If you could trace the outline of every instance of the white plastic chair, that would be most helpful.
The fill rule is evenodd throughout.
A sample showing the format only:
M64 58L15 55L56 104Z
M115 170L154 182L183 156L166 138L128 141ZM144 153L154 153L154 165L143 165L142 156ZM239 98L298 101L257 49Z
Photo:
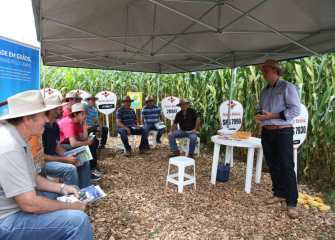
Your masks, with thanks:
M125 154L126 151L126 148L124 146L123 142L122 142L120 134L118 134L116 138L115 151L117 151L117 149L123 149ZM132 137L132 143L130 145L133 152L136 146L135 141L135 136L133 135L127 135L128 139L128 142ZM121 143L118 143L118 140L119 138Z
M185 156L188 156L189 152L190 139L188 137L184 137L183 139L182 137L182 141L181 145L182 143L181 149L184 153L185 151ZM200 139L201 138L197 137L196 145L195 147L194 154L197 154L199 158L200 154Z
M183 186L191 184L194 184L194 189L196 189L196 180L195 167L195 163L194 159L188 157L180 156L178 157L174 157L169 160L168 170L166 182L166 187L168 187L168 182L170 182L178 186L178 193L183 193ZM185 173L185 168L188 166L193 166L194 174L193 176L190 175ZM170 176L170 166L171 164L177 166L178 168L178 173L172 174ZM188 179L189 180L184 181L184 177ZM174 179L174 178L178 177L178 180Z
M152 148L156 148L157 143L156 138L157 140L158 131L151 130L150 132L149 130L149 135L152 134L152 140L149 140L149 144L150 144L154 147Z

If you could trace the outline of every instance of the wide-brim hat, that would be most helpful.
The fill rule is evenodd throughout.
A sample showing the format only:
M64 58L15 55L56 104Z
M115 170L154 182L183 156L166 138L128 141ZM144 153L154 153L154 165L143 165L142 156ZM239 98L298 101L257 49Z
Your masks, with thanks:
M268 59L262 64L257 65L258 69L262 71L264 66L269 66L277 69L278 70L278 74L279 76L283 76L284 75L284 71L282 70L278 61L272 59Z
M69 92L65 95L67 96L62 100L62 102L66 102L66 99L72 98L81 99L83 98L81 97L76 93L78 92Z
M134 100L132 100L129 96L125 96L124 98L123 96L122 103L125 101L129 101L134 102Z
M145 102L149 101L153 101L154 100L151 96L147 96L145 99Z
M87 103L88 99L95 99L96 101L100 98L93 96L95 95L91 94L89 96L84 99Z
M0 120L3 120L16 118L20 117L27 116L50 110L54 108L53 106L47 106L39 90L30 90L32 91L27 91L19 93L7 99L8 105L9 114L0 117Z
M50 106L54 106L54 108L55 108L68 104L66 103L62 103L62 102L59 96L57 95L53 95L49 97L44 99L44 101L46 105L52 107Z
M179 103L175 106L179 106L183 103L187 103L187 104L191 103L187 100L183 98L181 99L180 99Z
M83 103L77 103L71 106L71 112L69 112L69 114L76 113L74 112L79 112L86 111L85 104Z

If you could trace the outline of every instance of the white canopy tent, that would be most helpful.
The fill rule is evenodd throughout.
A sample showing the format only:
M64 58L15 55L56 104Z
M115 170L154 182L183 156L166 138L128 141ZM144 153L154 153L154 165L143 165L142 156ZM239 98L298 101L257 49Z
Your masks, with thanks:
M44 65L103 69L160 73L176 73L236 67L261 63L267 58L282 60L297 58L335 51L335 0L169 0L32 0L36 26L38 37L41 42L42 56Z

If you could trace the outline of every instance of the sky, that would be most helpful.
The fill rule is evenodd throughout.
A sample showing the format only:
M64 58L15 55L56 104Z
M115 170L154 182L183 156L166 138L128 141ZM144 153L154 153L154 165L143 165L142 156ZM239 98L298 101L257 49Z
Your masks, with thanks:
M0 0L0 36L16 40L20 42L26 43L31 45L40 47L40 44L37 40L34 20L31 0Z

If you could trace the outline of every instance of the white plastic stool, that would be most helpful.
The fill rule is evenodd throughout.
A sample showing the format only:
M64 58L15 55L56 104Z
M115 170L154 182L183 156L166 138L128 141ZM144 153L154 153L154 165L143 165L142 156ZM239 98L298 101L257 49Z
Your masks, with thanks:
M190 139L188 137L184 137L182 140L182 143L181 150L185 152L185 156L188 156L189 152ZM201 138L197 137L196 145L195 147L194 154L197 154L199 158L200 154L200 139Z
M158 131L151 130L150 132L149 130L149 134L152 134L153 139L151 140L149 140L149 144L153 145L153 148L155 148L157 144L156 138L157 140Z
M183 193L183 186L188 185L194 183L194 189L196 189L196 182L195 167L195 163L194 159L188 157L181 156L177 157L170 158L169 163L167 176L166 183L166 187L168 186L168 182L170 182L178 186L178 193ZM185 173L185 167L187 167L188 166L193 166L194 174L193 176L190 175ZM172 174L170 176L170 164L177 166L178 166L178 173ZM184 177L189 179L185 181L184 182ZM178 177L178 180L177 180L173 178Z
M123 149L125 154L126 151L126 148L125 148L123 143L122 142L120 134L118 134L116 138L115 152L116 151L118 150L116 149ZM131 137L132 139L132 144L130 144L132 150L134 151L135 147L136 147L135 143L135 139L134 135L127 135L128 139L128 142ZM120 139L121 143L118 143L118 139Z

